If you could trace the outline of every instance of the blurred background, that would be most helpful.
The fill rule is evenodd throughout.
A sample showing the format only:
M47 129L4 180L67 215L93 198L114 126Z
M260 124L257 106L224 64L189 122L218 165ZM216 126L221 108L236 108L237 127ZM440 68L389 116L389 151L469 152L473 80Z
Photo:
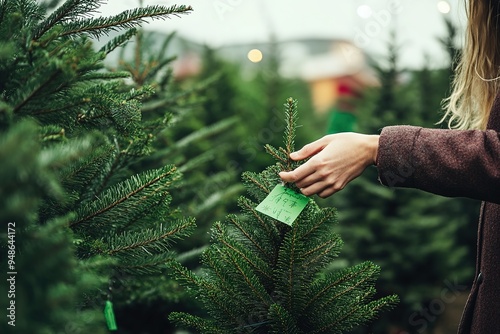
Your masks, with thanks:
M383 126L401 124L435 127L442 115L441 101L449 92L453 70L460 53L465 21L464 1L411 0L315 0L309 1L217 0L167 1L109 1L97 15L108 16L142 5L191 5L194 10L190 15L151 22L123 48L115 51L105 61L111 71L127 70L132 74L128 85L139 88L146 84L157 88L158 93L145 102L143 109L145 119L165 106L174 111L173 127L159 136L155 153L132 168L138 171L174 163L183 171L183 182L174 193L172 207L179 207L182 213L196 218L198 227L193 235L173 247L186 258L182 262L194 270L199 266L199 255L209 242L207 233L215 221L223 220L228 213L238 213L236 199L245 192L239 178L243 171L259 172L274 161L263 150L265 144L281 146L283 126L283 102L290 96L299 101L299 127L296 142L298 147L329 133L356 131L364 133L379 133ZM401 300L400 305L358 333L455 333L473 276L478 202L465 199L450 199L412 190L389 189L379 185L375 167L369 168L343 191L327 199L318 199L319 205L337 207L340 225L331 227L341 233L345 246L334 266L339 268L370 260L381 266L381 277L377 284L379 295L397 293ZM122 287L123 296L115 298L115 304L122 305L116 311L121 333L177 333L165 315L173 311L199 312L199 306L191 301L177 283L167 278L161 283L156 279L142 282L142 287ZM173 76L174 82L164 91L164 85ZM96 47L103 46L107 39L95 42ZM155 69L155 77L147 75L150 69Z

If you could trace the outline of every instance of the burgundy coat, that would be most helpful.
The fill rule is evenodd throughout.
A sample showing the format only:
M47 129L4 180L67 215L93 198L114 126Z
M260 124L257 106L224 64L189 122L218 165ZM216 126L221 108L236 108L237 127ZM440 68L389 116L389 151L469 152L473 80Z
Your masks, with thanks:
M467 197L483 201L481 208L478 231L476 274L459 328L459 334L477 334L500 333L500 120L500 94L493 106L486 131L472 130L459 130L427 129L409 126L393 126L384 128L381 133L377 163L381 183L387 186L415 188L441 195L452 197Z

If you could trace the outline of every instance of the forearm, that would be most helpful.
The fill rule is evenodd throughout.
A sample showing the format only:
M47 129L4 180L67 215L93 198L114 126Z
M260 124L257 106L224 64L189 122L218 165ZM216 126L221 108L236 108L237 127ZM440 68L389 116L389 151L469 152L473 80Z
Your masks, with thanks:
M452 197L466 197L500 203L500 147L499 134L492 130L486 131L473 130L467 131L432 129L426 129L408 126L385 127L380 135L377 163L381 183L391 187L406 187L420 189L437 194Z

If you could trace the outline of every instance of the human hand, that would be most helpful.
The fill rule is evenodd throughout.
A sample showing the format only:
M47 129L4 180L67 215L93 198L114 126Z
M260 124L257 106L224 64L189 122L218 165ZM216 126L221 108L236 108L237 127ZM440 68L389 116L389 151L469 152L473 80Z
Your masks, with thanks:
M379 135L366 135L355 133L341 133L325 136L318 140L306 145L298 151L291 153L290 156L293 160L303 160L311 156L311 159L291 172L282 172L279 174L282 180L286 182L293 182L300 188L302 193L307 196L317 194L323 198L327 197L341 190L352 180L361 174L368 166L376 163L379 141Z

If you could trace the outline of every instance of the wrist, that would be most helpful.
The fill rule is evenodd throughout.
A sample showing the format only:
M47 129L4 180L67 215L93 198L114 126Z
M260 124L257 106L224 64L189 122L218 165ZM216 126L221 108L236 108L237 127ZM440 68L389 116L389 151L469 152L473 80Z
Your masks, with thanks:
M380 136L378 135L369 135L368 138L368 142L369 162L372 165L377 165L377 161L379 145L379 140Z

